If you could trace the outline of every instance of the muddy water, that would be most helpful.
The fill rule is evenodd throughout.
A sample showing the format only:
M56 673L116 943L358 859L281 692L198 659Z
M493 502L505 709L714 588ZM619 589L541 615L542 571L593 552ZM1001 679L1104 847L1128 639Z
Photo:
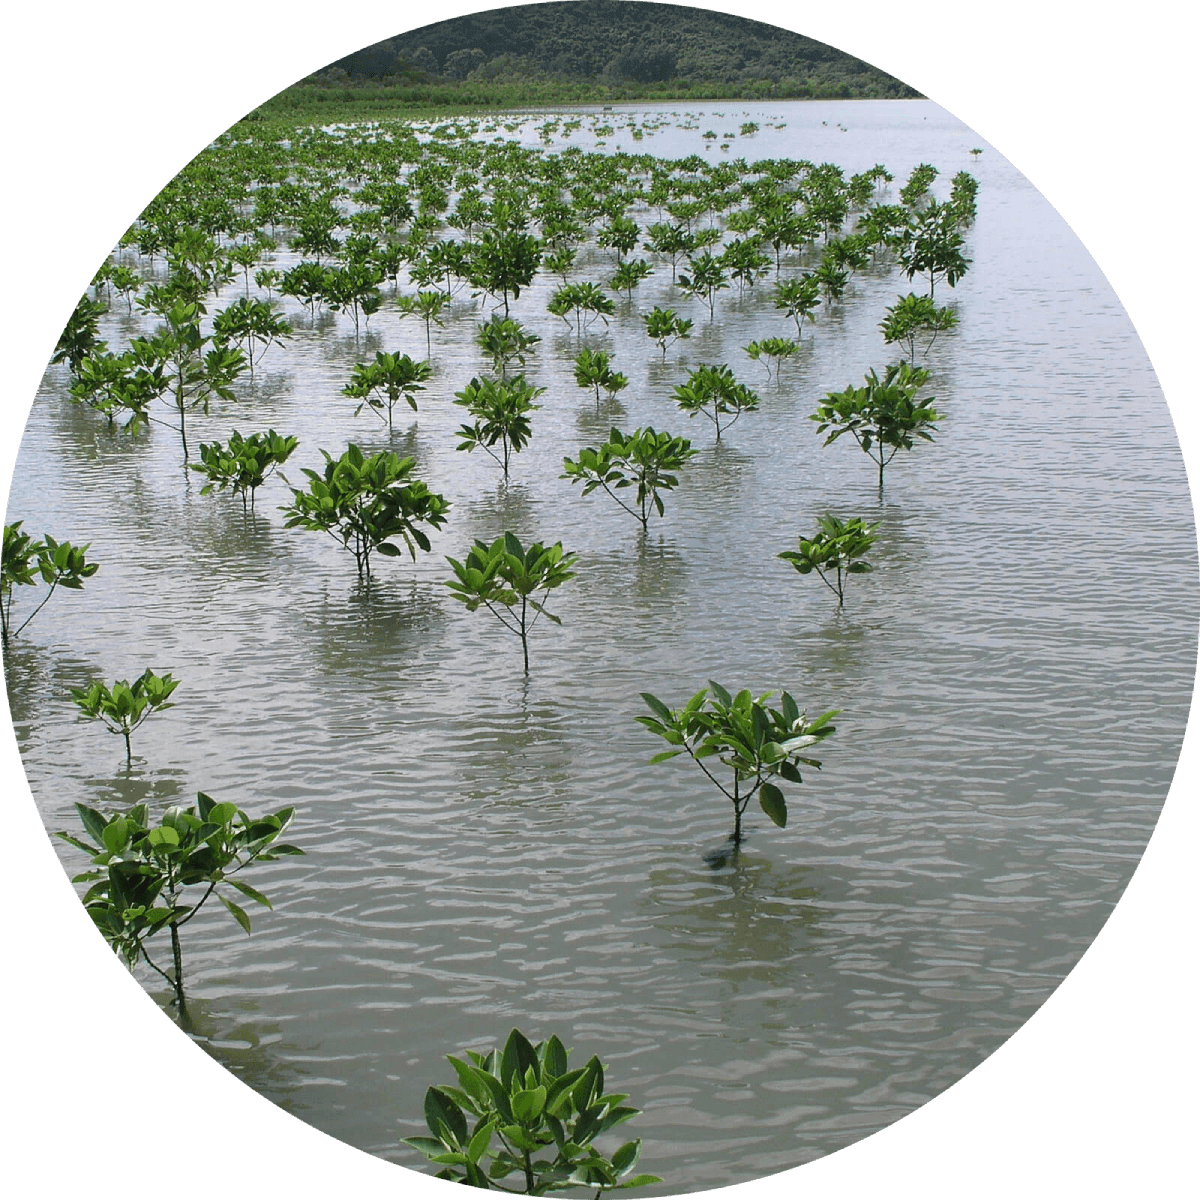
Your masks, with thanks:
M442 1054L502 1038L512 1025L601 1055L644 1114L627 1130L644 1138L643 1165L676 1192L736 1182L824 1155L895 1120L961 1077L1022 1024L1075 963L1119 897L1152 828L1178 753L1195 665L1196 541L1179 448L1146 355L1101 273L1054 212L1013 168L934 104L697 105L698 129L675 107L665 123L598 138L586 123L570 140L657 154L810 158L857 171L882 161L902 180L916 163L972 172L982 182L968 274L951 294L960 326L928 355L942 432L892 464L881 499L870 462L846 439L824 449L808 417L821 397L891 360L877 323L908 282L889 264L855 277L844 304L822 311L776 382L740 350L752 339L789 333L766 288L720 294L716 319L672 289L666 264L588 336L632 380L613 405L598 405L572 379L576 337L544 309L554 281L538 280L512 308L543 340L528 373L547 392L507 486L485 456L455 451L453 394L485 366L470 338L483 310L463 293L432 342L433 380L393 433L340 394L353 365L382 349L425 355L424 328L384 307L357 342L349 320L284 304L296 327L230 403L193 423L192 443L270 426L301 438L288 475L352 441L407 453L454 507L429 556L381 562L369 593L355 583L352 560L326 536L283 530L284 483L269 481L250 515L183 476L178 439L161 427L131 442L68 400L66 374L53 367L32 409L7 518L90 544L102 568L81 594L57 597L8 654L9 693L29 780L50 828L72 824L72 803L187 802L199 788L253 810L294 803L303 858L262 867L256 881L276 902L247 940L221 911L196 919L185 947L199 1039L247 1083L314 1125L370 1152L419 1167L397 1139L420 1131L424 1087L448 1077ZM646 689L676 704L710 679L763 691L784 686L813 711L842 710L821 771L793 790L786 831L756 812L739 858L713 858L730 826L726 804L685 761L646 765L659 746L634 720ZM452 603L444 558L507 529L578 552L579 576L555 596L562 627L537 628L526 680L517 643L488 618ZM562 457L603 439L610 425L652 425L692 437L700 450L649 536L601 494L584 499L560 477ZM842 615L824 588L775 559L827 509L880 523L874 574L852 578ZM181 677L176 707L139 730L128 771L119 740L76 718L68 688L138 673L147 664ZM763 400L721 438L674 408L671 391L698 362L728 362ZM660 361L637 316L657 303L695 318L695 334ZM116 301L105 334L115 347L141 328ZM705 150L700 130L732 131L752 119L760 133ZM606 279L611 260L596 248L582 254L577 278Z

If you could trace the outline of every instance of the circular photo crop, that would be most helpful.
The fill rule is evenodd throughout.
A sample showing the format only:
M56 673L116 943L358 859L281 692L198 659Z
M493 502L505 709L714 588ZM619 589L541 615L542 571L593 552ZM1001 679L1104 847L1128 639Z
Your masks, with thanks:
M1055 209L997 149L910 85L824 43L738 16L662 4L555 0L456 17L397 34L326 65L245 114L129 218L68 317L32 403L7 493L0 603L7 699L29 790L101 949L149 994L152 1020L301 1122L388 1163L459 1184L525 1195L677 1195L750 1182L824 1158L894 1124L958 1082L1019 1030L1071 971L1115 908L1158 820L1180 753L1197 663L1197 537L1180 444L1145 348L1100 269ZM129 1128L174 1122L187 1100L147 1068L148 1109Z

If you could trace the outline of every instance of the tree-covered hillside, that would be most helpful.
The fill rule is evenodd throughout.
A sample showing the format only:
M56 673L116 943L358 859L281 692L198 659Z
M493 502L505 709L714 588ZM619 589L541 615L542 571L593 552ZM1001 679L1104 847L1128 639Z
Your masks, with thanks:
M566 0L562 2L522 5L444 21L378 43L338 61L305 82L318 85L389 84L403 88L462 82L553 80L611 85L628 95L631 85L643 85L653 92L701 86L704 93L735 95L878 97L912 97L919 94L898 80L823 43L758 22L704 10L628 0Z

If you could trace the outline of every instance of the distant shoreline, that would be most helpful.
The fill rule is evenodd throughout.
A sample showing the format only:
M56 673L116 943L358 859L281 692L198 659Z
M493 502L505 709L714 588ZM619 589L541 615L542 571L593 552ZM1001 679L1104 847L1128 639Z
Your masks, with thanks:
M894 95L868 94L843 85L814 88L804 84L787 86L764 80L759 84L629 84L573 83L566 81L531 80L523 83L501 82L472 82L419 85L348 85L333 87L302 83L285 89L249 113L243 120L295 122L315 119L349 121L430 116L506 110L673 101L770 103L776 101L898 99ZM927 99L916 94L903 99Z

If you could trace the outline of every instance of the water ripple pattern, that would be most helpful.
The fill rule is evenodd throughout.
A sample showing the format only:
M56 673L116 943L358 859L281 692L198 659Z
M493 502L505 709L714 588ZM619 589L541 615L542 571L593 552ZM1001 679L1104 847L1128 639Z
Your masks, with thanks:
M72 804L187 803L199 788L253 810L294 803L303 858L266 865L256 881L276 902L246 939L223 912L203 913L186 931L198 1039L246 1082L323 1131L401 1164L424 1166L398 1139L419 1132L425 1086L450 1077L442 1055L502 1039L512 1025L599 1054L644 1114L629 1128L667 1193L730 1184L827 1154L894 1121L963 1076L1019 1027L1072 968L1119 898L1152 829L1180 748L1196 654L1197 550L1183 467L1166 407L1135 332L1097 267L1046 202L994 150L970 160L977 138L932 103L863 101L724 108L763 126L747 155L836 160L849 174L883 160L901 182L918 161L980 177L979 215L967 238L973 268L950 294L960 323L929 355L942 432L890 466L881 501L869 461L847 438L824 450L808 417L822 396L891 361L877 324L907 283L890 265L857 276L845 306L819 312L799 356L768 384L739 347L788 330L765 286L720 295L716 320L672 290L661 266L594 338L632 382L604 412L572 379L573 336L544 307L554 284L541 276L512 310L544 339L528 370L546 394L507 488L484 455L455 452L453 394L485 366L470 338L482 311L463 296L433 341L434 378L394 437L339 393L353 364L384 348L425 356L424 328L384 307L357 345L349 320L287 304L295 340L270 352L237 401L195 421L195 440L273 427L301 438L288 475L353 441L407 453L454 508L430 555L382 562L369 596L355 584L352 561L330 539L282 528L283 482L263 487L254 514L184 478L169 430L123 439L69 399L64 369L49 369L23 441L7 519L91 545L101 569L82 593L57 598L8 654L8 689L30 783L50 829L72 826ZM785 687L812 710L841 709L838 731L777 831L755 810L741 856L720 858L730 813L685 758L650 768L655 740L635 722L646 689L677 705L710 678L760 691ZM525 680L515 639L450 599L444 558L507 529L577 551L579 577L555 596L563 627L538 627ZM700 450L644 544L625 513L559 480L563 460L619 422L690 435ZM874 574L852 578L844 615L821 586L774 559L827 510L880 522ZM93 677L130 677L149 665L181 677L176 706L138 731L129 773L118 741L78 718L67 691ZM728 362L763 398L721 441L674 409L671 389L699 362ZM696 336L660 360L636 316L656 303L696 318ZM637 147L669 158L700 152L699 135L668 120ZM116 302L104 335L121 345L138 326ZM599 279L610 267L593 247L577 277ZM609 147L634 148L622 126Z

